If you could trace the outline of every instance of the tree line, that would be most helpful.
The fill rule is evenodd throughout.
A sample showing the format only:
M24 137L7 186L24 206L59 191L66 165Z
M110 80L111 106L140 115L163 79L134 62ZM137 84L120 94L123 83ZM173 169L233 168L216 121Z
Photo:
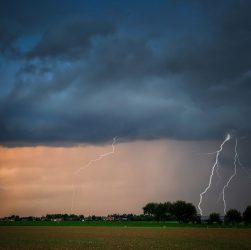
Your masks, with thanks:
M196 208L195 207L192 203L188 203L184 201L178 200L180 201L173 202L157 203L151 202L146 204L143 208L143 210L144 214L148 216L153 220L161 221L176 220L180 222L199 222L201 218L197 214Z
M202 222L201 216L197 214L196 207L191 203L180 200L174 202L167 202L161 203L151 202L146 204L143 208L143 214L138 215L132 214L114 214L106 216L97 216L95 215L89 216L70 214L47 214L46 216L38 217L29 216L27 217L19 217L18 215L14 215L7 217L1 218L0 220L13 221L99 221L103 220L110 221L177 221L181 223L187 223L191 222L200 224ZM251 205L248 205L242 215L237 209L231 209L227 211L226 215L222 218L219 213L212 212L207 219L202 221L210 224L216 223L237 224L243 222L246 224L251 224Z
M201 216L197 214L196 207L192 203L188 203L184 201L178 200L180 201L172 202L157 203L153 202L147 203L143 208L144 215L148 216L151 220L162 221L178 221L184 223L192 222L193 223L201 223ZM232 209L228 210L223 219L221 218L220 214L215 212L211 213L206 221L210 224L217 223L221 224L223 222L227 224L236 224L242 222L242 221L247 224L251 224L251 204L249 207L248 205L242 215L237 209Z

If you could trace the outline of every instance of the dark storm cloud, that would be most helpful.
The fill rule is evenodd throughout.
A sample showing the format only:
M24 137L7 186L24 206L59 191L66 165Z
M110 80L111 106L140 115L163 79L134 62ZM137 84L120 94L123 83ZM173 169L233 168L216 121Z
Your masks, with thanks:
M8 93L0 97L1 130L0 135L1 143L5 145L44 144L61 144L85 142L100 143L117 136L126 140L164 138L187 139L200 139L221 137L230 130L240 134L250 133L251 60L250 56L251 48L251 3L247 1L224 1L219 4L215 1L167 2L161 1L159 6L147 2L144 7L128 2L121 2L121 6L108 3L88 14L88 7L76 2L75 9L72 5L67 16L67 2L63 2L61 12L52 4L51 9L46 2L40 5L42 11L30 10L32 4L14 9L12 24L6 14L1 18L2 25L9 33L3 33L2 44L15 44L16 48L24 46L28 49L21 58L15 61L19 66ZM114 7L120 14L112 16L102 15L103 11ZM31 20L28 13L38 13L38 19L33 21L29 29L27 22ZM38 41L31 46L27 42L32 34L38 35ZM27 38L21 43L18 37ZM18 27L17 16L21 21ZM10 36L10 30L15 33Z
M44 35L39 43L28 53L28 57L31 58L37 57L40 58L47 57L51 58L66 56L74 57L78 57L79 54L83 54L88 47L90 43L90 39L94 37L109 35L115 31L115 28L113 24L105 22L88 22L80 20L62 25L53 27L48 30Z
M17 48L15 47L14 42L16 41L17 37L17 36L10 33L6 30L2 29L0 29L0 53L6 56L14 57L19 55L19 52Z
M8 1L2 0L0 3L0 52L6 56L11 57L20 57L21 53L20 49L17 45L18 40L23 37L29 35L39 32L48 25L48 22L52 21L52 15L51 10L56 10L56 6L54 2L49 3L48 1L34 3L34 1L24 0L26 1Z

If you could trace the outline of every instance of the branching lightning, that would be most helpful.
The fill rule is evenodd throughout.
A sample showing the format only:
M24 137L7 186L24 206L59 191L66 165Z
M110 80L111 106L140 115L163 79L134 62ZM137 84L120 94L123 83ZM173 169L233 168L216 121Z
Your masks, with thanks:
M208 191L211 186L212 180L214 173L215 169L218 165L218 161L220 153L223 149L224 144L231 139L230 133L229 135L228 133L225 139L220 146L220 149L214 153L216 154L215 162L212 168L211 173L209 180L208 186L205 189L201 194L200 192L200 198L199 202L198 207L199 210L201 215L203 215L203 212L201 208L201 204L203 199L204 194Z
M220 181L221 177L221 176L219 172L220 164L219 166L219 162L216 167L216 173L219 179L217 183L216 184L217 187Z
M224 207L224 214L226 214L226 208L225 193L226 188L228 188L230 183L236 174L237 170L237 162L238 156L237 147L238 143L237 138L235 144L235 149L234 164L234 172L230 177L226 184L224 186L222 192L222 196Z
M117 139L117 137L114 137L113 140L111 147L112 145L112 151L105 153L100 155L95 159L90 160L87 164L81 167L74 172L72 176L73 181L74 181L75 176L84 169L91 166L94 163L103 159L103 158L115 153L115 146ZM75 187L74 182L72 182L72 192L71 209L71 213L72 213L74 202L75 195L76 191Z
M236 137L235 141L234 154L234 171L232 175L229 178L226 184L224 185L222 190L219 194L219 196L217 202L219 202L222 196L222 199L224 207L224 214L226 214L227 204L226 205L225 193L231 182L234 177L236 176L237 172L237 166L240 166L246 174L248 178L251 178L250 174L240 161L238 151L237 149L238 145L238 141ZM216 154L215 161L215 162L212 168L211 173L209 180L208 186L205 189L200 195L200 200L198 206L200 213L202 216L201 202L202 204L203 195L208 191L211 186L213 176L215 171L217 175L220 179L219 169L220 165L219 164L219 157L224 145L227 141L231 139L231 135L229 134L228 133L225 139L220 146L220 149L217 151L209 153L205 153L209 155ZM218 184L219 183L215 184L218 185Z

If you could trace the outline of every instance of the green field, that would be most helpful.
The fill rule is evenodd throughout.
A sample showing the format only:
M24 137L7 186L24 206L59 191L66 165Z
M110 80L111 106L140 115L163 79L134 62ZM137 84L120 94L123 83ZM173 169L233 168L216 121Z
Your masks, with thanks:
M8 250L9 249L21 249L25 250L34 249L44 249L48 250L53 249L103 249L107 250L118 249L167 249L183 250L199 249L204 250L227 249L225 250L238 249L242 250L251 249L251 228L201 228L181 227L177 228L173 227L104 227L97 226L95 227L63 226L0 226L0 249Z
M146 221L83 221L85 222L79 221L63 221L59 222L47 221L0 221L0 226L67 226L96 227L173 227L178 227L178 228L182 227L205 228L251 228L251 225L238 224L234 225L228 224L229 225L224 224L220 225L216 224L201 224L183 223L179 223L175 221L174 222L166 221L168 222Z

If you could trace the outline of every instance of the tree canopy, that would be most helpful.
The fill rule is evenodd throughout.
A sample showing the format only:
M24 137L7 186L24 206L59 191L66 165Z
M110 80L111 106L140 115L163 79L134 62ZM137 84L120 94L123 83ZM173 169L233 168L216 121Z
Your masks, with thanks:
M243 221L248 224L251 224L251 205L247 206L247 207L243 213Z
M161 203L154 203L152 202L147 204L143 207L143 211L145 215L147 215L151 216L157 220L162 220L175 219L179 221L180 222L186 222L193 221L193 222L197 221L197 214L195 206L191 203L188 203L184 201L177 201L173 203L169 202Z
M229 209L231 210L228 210L225 216L225 218L224 218L226 223L237 224L235 223L240 223L242 218L241 215L241 214L238 210L234 209Z
M209 217L209 223L221 223L220 215L221 214L217 213L214 212L210 214Z

